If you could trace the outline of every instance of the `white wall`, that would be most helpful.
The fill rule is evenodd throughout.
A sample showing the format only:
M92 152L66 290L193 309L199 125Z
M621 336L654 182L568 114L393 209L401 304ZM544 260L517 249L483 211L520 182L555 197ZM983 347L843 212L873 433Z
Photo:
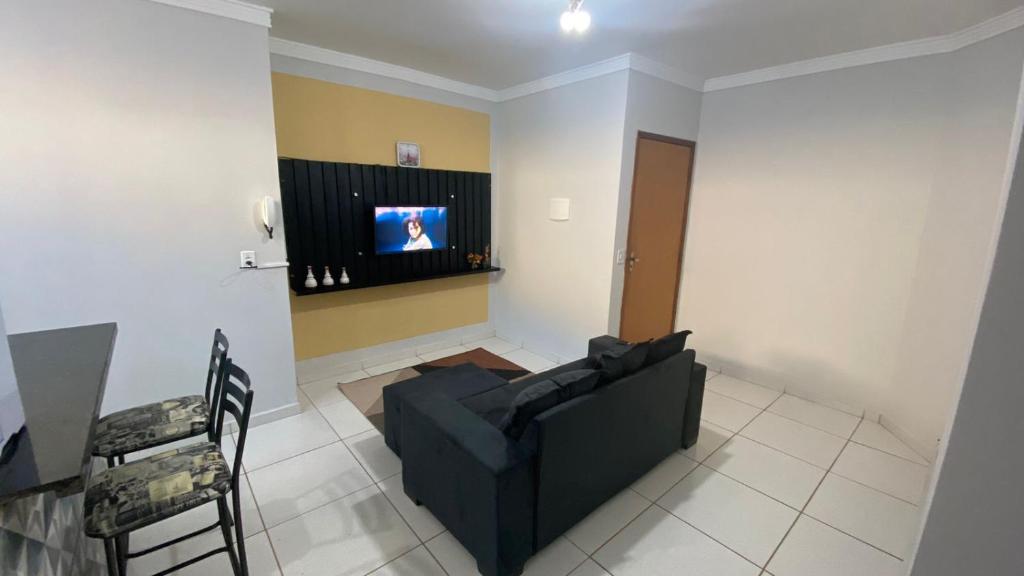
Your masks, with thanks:
M0 451L4 448L8 439L18 432L25 423L25 417L15 374L6 332L2 309L0 309Z
M971 110L1012 112L1016 92L1003 80L968 90L960 75L977 76L976 67L989 69L984 77L1020 76L1021 32L1013 32L957 54L902 60L709 93L704 96L696 176L684 265L679 325L695 330L703 358L743 376L814 398L830 399L884 413L887 409L898 370L917 370L900 363L923 363L938 355L964 355L957 342L934 338L927 354L908 357L902 350L909 303L926 291L931 264L921 246L934 240L939 222L956 222L960 230L946 230L972 239L945 255L954 266L984 255L984 237L991 232L1001 168L990 163L958 162L958 180L942 180L942 166L963 144L957 138L970 131L972 143L1003 162L1008 145L1009 125L954 129L949 119L968 110L964 125L972 125ZM923 308L932 317L975 304L977 283L968 278ZM959 203L940 200L936 189L947 185L952 199L977 202L974 219L949 216ZM948 406L930 405L927 409L942 415L927 421L900 423L924 438L932 437L930 425L946 417ZM938 394L948 385L926 382L913 395ZM965 332L969 314L957 314L948 323Z
M946 118L945 134L938 148L938 164L932 184L932 192L898 350L898 359L884 404L884 413L908 434L933 450L944 430L958 386L962 382L972 335L984 295L986 258L981 256L990 252L1002 190L1024 54L1024 32L1017 31L945 57L952 76L950 95L954 110Z
M692 90L630 69L624 126L618 208L616 223L615 250L626 250L628 238L630 205L631 205L637 134L641 131L693 141L697 140L700 123L702 94ZM614 335L619 334L624 278L624 265L614 263L608 318L608 333Z
M932 496L929 500L923 535L911 571L912 576L950 576L967 574L1008 575L1024 574L1024 500L1021 496L1020 480L1024 475L1024 454L1019 443L1024 436L1024 419L1020 416L1024 401L1024 387L1020 384L1024 371L1024 279L1024 156L1017 155L1015 174L1007 203L996 255L967 371Z
M536 349L552 352L566 359L584 356L588 339L606 332L611 285L628 77L626 70L502 103L494 117L495 153L498 157L494 211L496 219L494 231L497 263L504 268L492 291L492 318L498 333ZM548 220L548 200L554 196L572 199L572 218L567 223Z
M0 173L0 293L11 333L114 320L120 328L103 410L108 411L182 394L202 393L212 331L221 326L231 338L231 355L253 375L257 412L295 405L295 374L285 270L238 271L238 251L254 248L262 261L284 260L283 236L268 240L256 220L255 204L262 195L278 195L267 28L141 0L17 0L6 3L0 23L0 110L4 110L0 152L5 168Z

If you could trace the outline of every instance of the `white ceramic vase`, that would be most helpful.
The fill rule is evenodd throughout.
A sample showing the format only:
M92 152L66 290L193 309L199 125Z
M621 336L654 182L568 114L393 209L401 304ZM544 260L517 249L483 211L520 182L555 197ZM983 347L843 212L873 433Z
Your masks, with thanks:
M326 287L330 286L334 286L335 282L331 274L328 266L325 266L325 271L323 280L322 285Z
M350 279L348 275L347 276L347 271L345 267L343 267L341 273L340 278L340 282L342 285L346 285L350 283Z
M318 286L317 280L313 274L311 266L307 266L307 276L304 283L305 287L310 289L315 288Z

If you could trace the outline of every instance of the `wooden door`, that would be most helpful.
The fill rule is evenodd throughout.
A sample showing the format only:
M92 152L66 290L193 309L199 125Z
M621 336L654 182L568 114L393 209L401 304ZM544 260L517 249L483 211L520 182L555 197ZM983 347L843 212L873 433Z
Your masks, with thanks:
M663 336L673 332L679 286L695 145L691 142L640 132L637 142L627 248L625 256L625 281L621 314L620 337L629 341L640 341Z

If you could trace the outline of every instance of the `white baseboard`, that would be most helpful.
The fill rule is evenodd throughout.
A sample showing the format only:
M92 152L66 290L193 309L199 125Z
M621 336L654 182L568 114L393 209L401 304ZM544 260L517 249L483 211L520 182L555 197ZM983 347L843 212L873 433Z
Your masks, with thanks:
M754 368L715 356L702 355L698 353L698 360L708 366L710 370L714 369L724 375L754 383L769 388L844 412L857 417L863 417L866 412L865 408L837 400L808 387L791 382L783 375L770 375L763 370Z
M289 417L297 415L301 412L301 408L300 403L296 402L273 409L257 413L251 414L249 424L251 428ZM234 433L238 430L236 422L232 419L224 421L228 433Z
M898 439L930 463L936 462L939 446L938 442L931 444L920 440L909 433L892 419L880 413L879 418L879 424L891 433Z
M348 372L352 372L388 363L406 359L422 354L454 346L467 344L494 336L495 332L490 323L481 323L423 335L355 350L346 351L296 362L297 383L301 385Z

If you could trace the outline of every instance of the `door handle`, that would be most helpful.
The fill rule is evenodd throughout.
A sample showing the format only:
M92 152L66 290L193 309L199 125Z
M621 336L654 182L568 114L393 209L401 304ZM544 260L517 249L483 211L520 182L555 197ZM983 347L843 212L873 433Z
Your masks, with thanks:
M640 262L640 258L635 255L635 253L631 252L628 258L628 267L629 271L633 271L635 264Z

